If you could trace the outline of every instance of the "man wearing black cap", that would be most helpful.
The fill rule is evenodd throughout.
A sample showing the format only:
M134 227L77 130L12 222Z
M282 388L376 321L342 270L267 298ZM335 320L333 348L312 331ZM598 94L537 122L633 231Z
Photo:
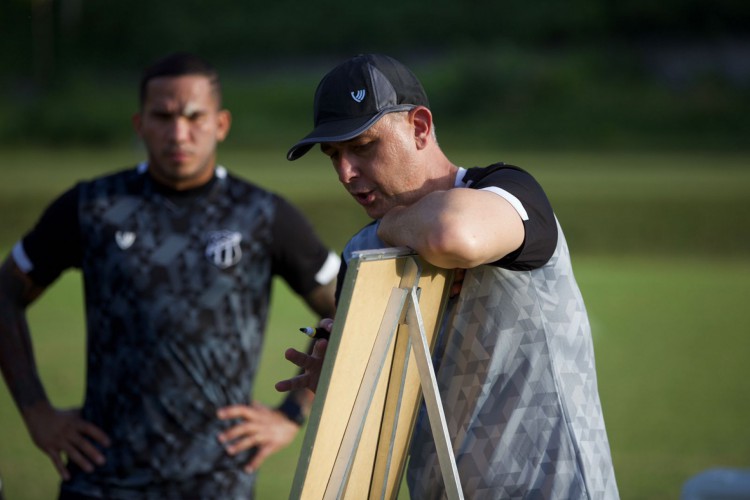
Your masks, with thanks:
M443 153L436 140L430 106L418 79L403 64L383 55L359 55L336 67L322 79L314 96L314 130L291 148L287 159L296 160L317 144L330 157L342 185L375 221L353 236L344 251L340 281L353 251L390 246L409 246L435 266L465 270L459 293L452 297L434 356L436 372L463 492L467 498L619 498L597 387L592 340L585 307L573 275L566 241L545 193L529 173L504 163L466 169L455 165ZM426 414L421 414L412 440L407 477L412 498L441 498L445 492ZM276 385L279 390L316 386L326 341L319 341L311 357L293 350L286 355L306 372Z

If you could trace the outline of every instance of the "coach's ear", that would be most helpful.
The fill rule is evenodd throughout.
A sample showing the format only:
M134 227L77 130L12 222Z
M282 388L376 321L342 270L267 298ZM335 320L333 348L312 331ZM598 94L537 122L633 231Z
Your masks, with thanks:
M409 111L409 120L413 127L414 133L414 139L418 149L423 149L427 146L432 130L433 125L431 113L429 109L423 106L418 106Z

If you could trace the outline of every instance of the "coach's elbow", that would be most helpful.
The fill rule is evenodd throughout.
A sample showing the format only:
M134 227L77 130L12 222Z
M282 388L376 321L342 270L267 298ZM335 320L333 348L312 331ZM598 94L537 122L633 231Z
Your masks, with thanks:
M462 268L466 269L473 268L488 262L488 255L485 242L481 234L477 234L460 228L448 228L433 232L426 238L424 248L419 252L425 260L437 266L450 269L455 268Z

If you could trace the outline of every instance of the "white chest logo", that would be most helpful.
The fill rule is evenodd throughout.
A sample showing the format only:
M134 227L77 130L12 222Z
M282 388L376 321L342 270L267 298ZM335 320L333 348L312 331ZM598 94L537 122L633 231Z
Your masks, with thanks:
M236 264L241 260L242 253L240 244L243 236L238 232L225 230L214 232L209 234L209 240L205 254L209 261L221 269L225 269Z
M136 239L136 234L132 232L128 231L120 231L118 230L115 234L115 239L116 243L121 250L126 250L132 246Z

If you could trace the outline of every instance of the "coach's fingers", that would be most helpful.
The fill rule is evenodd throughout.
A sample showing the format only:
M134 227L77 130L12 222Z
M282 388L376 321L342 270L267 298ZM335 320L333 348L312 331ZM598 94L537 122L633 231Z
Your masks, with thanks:
M315 343L312 354L312 357L317 361L318 365L322 365L323 360L325 356L326 350L327 350L328 340L324 339L320 339Z
M452 282L449 294L450 298L457 296L460 292L462 288L465 275L466 271L467 270L459 268L454 270L454 275L453 282Z
M323 338L315 343L310 359L307 360L307 365L305 368L305 373L309 378L307 382L307 388L314 392L316 391L319 380L325 355L327 349L328 341Z
M287 392L295 390L309 388L309 376L302 374L294 377L277 382L274 387L279 392Z
M309 355L301 352L291 347L285 351L285 358L293 363L301 369L303 373L294 377L275 383L276 390L280 392L286 392L291 390L306 389L316 391L328 342L326 339L318 339L314 345L312 351Z
M323 329L330 333L332 330L334 322L334 320L330 318L324 318L319 321L318 327Z
M309 362L309 359L311 356L303 352L297 350L293 348L290 348L285 351L284 355L287 360L291 362L299 368L304 369Z

